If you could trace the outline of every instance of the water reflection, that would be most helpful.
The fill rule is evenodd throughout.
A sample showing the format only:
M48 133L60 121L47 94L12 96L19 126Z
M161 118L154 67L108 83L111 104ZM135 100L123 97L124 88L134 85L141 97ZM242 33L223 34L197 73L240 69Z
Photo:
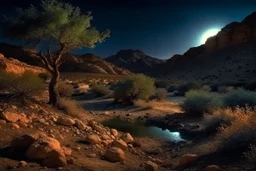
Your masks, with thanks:
M128 122L129 121L124 121L116 119L112 119L114 120L110 120L103 123L103 125L107 126L111 128L114 128L120 131L124 132L128 132L132 134L133 136L138 137L152 137L159 138L175 142L177 141L181 141L183 140L181 137L179 132L171 132L168 130L164 130L160 128L152 126L146 126L141 124Z

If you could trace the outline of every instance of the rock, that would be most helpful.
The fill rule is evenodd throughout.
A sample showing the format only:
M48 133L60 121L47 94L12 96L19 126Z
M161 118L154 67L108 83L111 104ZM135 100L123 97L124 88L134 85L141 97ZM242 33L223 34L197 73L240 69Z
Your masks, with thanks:
M105 159L111 162L119 162L124 160L125 159L125 155L122 149L114 147L109 148L107 151L106 151L104 155Z
M75 123L78 129L79 128L81 130L85 130L87 128L86 124L83 124L85 123L80 120L76 120L75 122L77 123Z
M66 147L62 147L63 153L64 151L65 156L71 156L72 154L72 150L70 148Z
M134 148L135 147L141 148L142 146L141 142L137 140L134 140L132 144Z
M20 127L18 124L14 123L13 124L12 122L11 127L15 129L19 129Z
M0 118L4 119L5 120L8 122L12 122L13 123L19 121L26 123L30 123L28 122L31 120L27 119L26 115L22 113L23 114L19 114L15 112L9 111L2 111L4 112L0 112Z
M198 158L199 157L195 154L185 154L187 155L182 155L184 156L180 157L179 161L179 165L183 167L184 167L191 164L191 163L195 162Z
M205 171L220 171L220 168L216 165L210 165L206 167Z
M150 161L147 161L144 165L144 170L147 171L158 171L158 165Z
M47 158L49 153L53 151L53 150L58 151L62 151L59 141L53 138L48 137L44 137L36 140L28 149L26 153L26 155L29 159L34 160L43 160Z
M110 130L112 135L116 137L117 137L119 133L118 132L116 129L112 129Z
M94 145L95 144L100 144L102 140L100 139L98 135L94 134L93 135L89 135L86 139L87 142Z
M21 161L18 163L18 167L26 167L28 165L26 161Z
M69 127L74 125L75 123L75 121L73 119L65 117L59 117L57 120L57 124L65 126L69 126Z
M128 133L124 133L126 134L123 134L121 138L124 142L128 143L132 143L134 140L134 138Z
M35 142L36 138L35 137L31 135L26 134L22 136L17 138L13 139L11 143L11 147L12 147L17 150L21 150L26 151L30 146L31 145Z
M73 158L71 158L67 160L67 163L70 164L74 164L75 163L75 159Z
M63 166L67 164L66 158L64 153L58 150L52 150L52 151L48 153L42 164L45 166L52 168L62 167Z
M0 124L6 124L6 121L2 119L0 119Z
M115 147L119 148L123 150L126 150L128 146L127 145L124 141L120 139L121 140L114 140L112 144L113 147Z
M94 153L89 153L85 155L90 158L95 158L97 155Z
M105 147L109 146L112 142L112 140L105 140L101 142Z

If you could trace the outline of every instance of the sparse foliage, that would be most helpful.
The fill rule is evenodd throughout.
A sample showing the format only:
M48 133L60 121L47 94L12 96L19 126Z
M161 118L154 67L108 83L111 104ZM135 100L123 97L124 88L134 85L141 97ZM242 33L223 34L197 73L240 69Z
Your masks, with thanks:
M66 113L72 116L78 117L81 116L86 113L86 112L83 107L79 105L77 101L71 99L65 98L61 98L59 102L59 105L60 109L64 110Z
M25 103L31 99L32 99L32 97L41 93L45 87L41 79L35 74L31 72L24 72L24 73L20 75L16 75L11 73L1 72L0 75L0 87L5 90L8 91L11 97L11 99L24 103Z
M103 85L94 85L92 88L92 92L96 93L98 97L99 96L105 96L111 93L111 92L108 88Z
M73 93L73 86L63 81L62 81L58 83L58 90L61 97L71 97Z
M166 98L167 94L167 90L164 88L160 88L162 89L157 89L156 92L156 98L159 100L164 100Z

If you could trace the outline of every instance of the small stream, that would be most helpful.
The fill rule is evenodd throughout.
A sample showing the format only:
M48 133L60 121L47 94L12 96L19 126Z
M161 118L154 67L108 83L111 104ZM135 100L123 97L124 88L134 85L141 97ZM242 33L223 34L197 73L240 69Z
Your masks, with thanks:
M129 132L132 136L137 137L151 137L158 138L174 142L178 142L183 140L179 132L170 132L168 129L164 130L160 128L153 126L147 126L142 124L129 122L130 121L125 121L117 119L111 119L113 120L109 120L102 123L105 126L116 129L123 132Z

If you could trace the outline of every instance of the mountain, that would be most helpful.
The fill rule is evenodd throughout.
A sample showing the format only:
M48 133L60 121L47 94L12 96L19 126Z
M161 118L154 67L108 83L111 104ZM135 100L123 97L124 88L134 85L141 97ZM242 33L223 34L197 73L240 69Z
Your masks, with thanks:
M227 25L215 36L208 39L205 44L198 47L190 48L187 52L182 55L177 54L172 57L162 66L158 68L158 72L155 72L155 76L162 76L169 79L176 80L184 80L182 81L196 80L204 82L219 83L244 83L256 80L255 73L256 75L256 11L240 22L233 22Z
M111 63L107 62L101 58L91 54L77 55L67 54L63 56L63 60L65 61L60 67L60 71L63 72L78 72L93 73L110 74L127 75L131 73L127 70L122 68L117 67ZM37 58L35 54L37 53L34 49L24 48L20 46L17 46L4 43L0 43L0 53L2 53L5 57L9 58L13 58L31 65L38 66L42 66L41 60Z
M109 57L105 58L105 60L119 67L128 69L129 70L133 72L140 73L150 73L155 68L159 65L161 65L165 62L163 60L155 58L152 57L147 55L143 52L139 50L134 50L128 49L130 50L122 50L118 52L116 54Z

